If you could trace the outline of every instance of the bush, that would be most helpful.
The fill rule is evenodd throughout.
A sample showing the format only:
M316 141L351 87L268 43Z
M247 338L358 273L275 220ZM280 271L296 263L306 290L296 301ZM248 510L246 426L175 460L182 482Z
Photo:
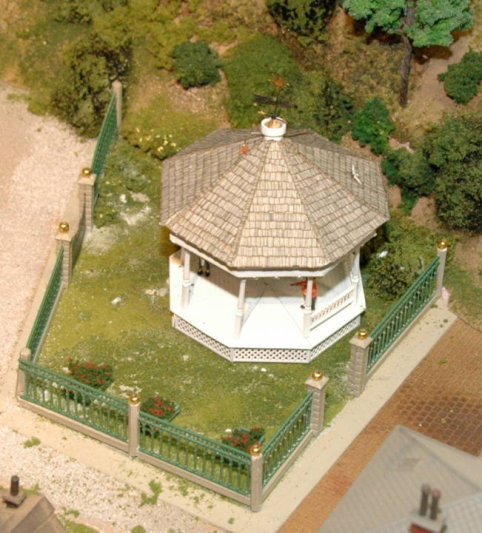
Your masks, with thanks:
M301 82L293 87L290 101L293 107L286 110L286 116L291 126L305 128L309 128L334 141L340 141L344 134L351 130L355 107L352 97L344 91L341 85L336 82L326 73L319 71L304 73Z
M449 65L446 73L439 74L439 79L444 81L444 87L446 94L456 102L462 104L466 104L477 95L479 86L482 81L482 52L468 51L459 63Z
M106 390L113 382L113 370L111 365L99 365L92 362L88 362L69 360L68 365L68 369L71 377L79 381L84 384L97 389Z
M390 184L399 185L405 198L409 197L415 199L423 195L428 195L433 192L435 184L435 177L432 169L423 151L418 149L414 154L403 148L398 150L387 149L382 162L382 171L387 177Z
M177 79L185 89L192 87L199 87L205 85L212 85L218 83L221 79L219 69L222 65L217 53L210 48L206 42L202 41L194 42L187 41L174 47L171 54L174 60L175 74Z
M437 129L426 135L423 148L435 174L435 195L438 217L451 228L477 232L482 231L482 115L478 113L465 113L458 116L446 116Z
M316 37L324 28L332 16L337 4L337 0L267 0L267 6L269 11L278 25L301 36L308 37Z
M52 7L54 11L54 17L56 21L78 24L86 24L91 23L96 14L100 14L114 10L118 6L126 6L129 0L57 0Z
M268 105L262 106L255 102L255 95L267 97L274 95L275 89L270 81L276 76L283 78L288 84L288 90L300 80L301 72L287 47L268 35L261 35L237 46L231 53L230 57L224 66L228 82L230 94L227 103L227 110L234 127L249 127L260 122L261 118L260 113L269 114L273 113L273 106ZM283 100L288 93L283 93Z
M390 133L394 130L394 123L390 120L389 112L382 100L378 98L374 98L367 101L361 111L355 115L354 126L352 132L353 139L358 140L361 146L369 144L374 154L379 155L385 153L388 148L388 141Z
M235 428L232 432L226 433L222 436L222 442L231 446L245 451L249 451L250 447L261 442L264 438L265 430L260 427L256 426L248 430L241 428Z
M110 33L103 32L102 35L94 31L90 31L73 44L67 51L64 57L66 66L59 75L57 84L52 93L51 102L54 111L59 117L72 125L83 135L93 136L97 134L111 96L109 89L112 82L116 79L122 80L126 78L129 69L130 47L130 39L120 37L118 33Z
M179 409L177 405L173 401L164 398L158 395L153 395L155 396L150 397L141 403L141 410L154 416L161 419L171 420L177 413Z

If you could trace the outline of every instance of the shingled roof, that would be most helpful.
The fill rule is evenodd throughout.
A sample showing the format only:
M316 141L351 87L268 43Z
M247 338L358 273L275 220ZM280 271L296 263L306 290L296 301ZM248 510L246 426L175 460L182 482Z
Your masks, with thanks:
M337 261L371 236L376 229L388 219L387 201L378 165L312 132L291 130L279 141L268 139L255 130L218 130L164 162L162 186L162 222L176 236L232 269L319 269Z

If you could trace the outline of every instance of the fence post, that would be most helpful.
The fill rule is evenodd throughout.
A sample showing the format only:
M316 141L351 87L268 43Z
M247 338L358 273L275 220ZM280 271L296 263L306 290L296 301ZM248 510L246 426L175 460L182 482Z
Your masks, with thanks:
M326 388L329 380L329 378L323 375L322 371L315 370L305 383L310 391L312 392L312 399L310 423L311 430L315 435L320 433L323 429L324 421L324 412Z
M140 433L139 426L140 398L136 395L134 395L129 398L128 403L128 453L130 457L134 458L138 456L139 444L139 437Z
M373 340L365 329L360 329L355 336L350 339L350 346L351 354L348 369L348 392L354 396L360 396L365 388L367 380L369 346Z
M94 187L96 179L96 175L92 173L91 169L87 167L82 169L78 182L79 200L79 208L80 218L83 222L85 229L85 233L87 234L91 232L93 227L94 197Z
M120 130L122 122L122 85L120 81L117 80L112 83L112 90L116 97L116 117L117 129Z
M437 269L436 282L436 297L439 298L442 294L444 274L448 246L447 242L442 238L437 244L437 254L439 258L439 264Z
M26 391L26 378L25 371L19 367L17 369L17 375L16 396L18 397L22 396ZM29 361L31 357L31 351L27 346L20 351L20 359L23 360Z
M68 222L61 222L58 228L59 230L56 236L56 240L58 241L60 246L63 247L63 256L61 274L62 281L67 287L71 280L73 266L72 255L72 237L69 233L70 228Z
M261 446L257 444L250 447L251 463L250 492L250 505L251 511L256 512L260 511L262 506L263 473L263 458Z

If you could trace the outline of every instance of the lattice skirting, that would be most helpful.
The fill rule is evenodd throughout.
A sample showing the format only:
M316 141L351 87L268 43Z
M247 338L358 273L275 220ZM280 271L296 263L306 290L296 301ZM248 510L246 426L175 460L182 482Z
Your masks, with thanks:
M309 349L255 348L229 347L221 343L193 326L178 316L173 314L173 327L207 347L219 355L232 362L276 362L299 363L308 363L348 333L358 327L360 323L360 316L356 317L313 348Z

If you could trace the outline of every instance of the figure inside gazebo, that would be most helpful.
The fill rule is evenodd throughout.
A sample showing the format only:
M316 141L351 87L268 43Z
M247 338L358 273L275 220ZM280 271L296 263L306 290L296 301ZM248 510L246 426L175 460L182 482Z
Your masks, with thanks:
M173 326L230 361L308 362L359 324L361 314L366 307L359 265L360 248L374 236L376 229L388 219L388 207L381 174L377 164L312 132L305 130L287 130L286 123L280 118L265 118L261 124L261 131L242 129L219 130L183 150L164 163L162 183L162 223L170 230L170 238L180 249L170 257L170 308L173 314Z

